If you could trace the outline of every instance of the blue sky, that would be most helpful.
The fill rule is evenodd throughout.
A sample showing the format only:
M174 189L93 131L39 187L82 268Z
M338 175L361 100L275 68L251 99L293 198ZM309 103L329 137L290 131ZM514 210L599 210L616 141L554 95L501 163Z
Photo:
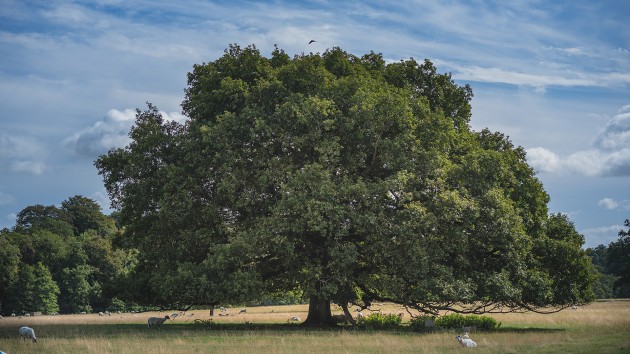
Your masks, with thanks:
M109 202L92 160L112 147L125 146L136 108L145 108L145 102L152 102L170 119L183 121L180 105L188 74L194 64L216 60L230 43L254 44L268 57L276 44L291 55L303 52L321 52L336 45L357 56L376 51L390 61L412 58L432 60L440 72L450 72L458 83L471 85L474 92L471 127L476 130L487 128L507 134L515 145L523 146L551 198L550 211L567 213L586 239L586 248L615 241L625 219L630 217L630 27L627 23L630 7L627 1L441 1L232 1L181 1L140 0L50 1L0 0L0 215L0 227L13 227L16 213L32 204L56 205L76 194L94 198L108 212Z

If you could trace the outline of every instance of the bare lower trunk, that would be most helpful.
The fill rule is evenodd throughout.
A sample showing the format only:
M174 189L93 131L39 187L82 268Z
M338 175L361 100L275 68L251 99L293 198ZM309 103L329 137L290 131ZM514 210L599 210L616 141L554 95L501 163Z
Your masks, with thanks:
M342 306L341 306L345 316L346 316L347 321L351 323L353 325L351 326L356 326L356 322L354 318L352 316L348 308L347 304L343 303Z
M330 300L321 298L316 296L311 296L309 306L308 316L306 320L303 325L311 327L324 327L333 326L337 323L333 320L331 312Z

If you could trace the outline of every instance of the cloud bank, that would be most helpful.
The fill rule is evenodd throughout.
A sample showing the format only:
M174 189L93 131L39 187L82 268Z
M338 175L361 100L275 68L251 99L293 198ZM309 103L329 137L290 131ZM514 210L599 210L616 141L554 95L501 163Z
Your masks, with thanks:
M36 175L41 175L50 169L44 161L48 155L44 144L34 137L22 135L5 133L0 133L0 166L4 169L16 173L24 173Z
M111 148L122 148L126 146L131 142L128 136L131 127L135 124L136 110L132 109L126 109L122 111L115 109L110 109L102 119L91 126L80 131L64 139L63 143L72 153L76 157L87 159L93 159L108 152ZM165 120L183 123L187 118L178 113L170 113L160 112Z
M543 147L536 147L527 149L527 160L537 172L562 173L576 173L587 176L610 177L619 177L630 176L630 105L626 105L619 110L618 114L610 120L596 137L591 147L583 151L578 151L567 156L563 157Z

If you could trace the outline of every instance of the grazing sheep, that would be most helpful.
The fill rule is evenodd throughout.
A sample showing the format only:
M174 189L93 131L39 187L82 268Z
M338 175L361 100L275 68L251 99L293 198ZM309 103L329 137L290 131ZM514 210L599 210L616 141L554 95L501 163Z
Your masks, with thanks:
M222 312L225 312L226 310L226 308L222 306L220 308L219 306L219 310Z
M294 317L291 317L290 321L295 321L300 322L301 320L301 318L296 316L292 316Z
M247 312L247 310L245 309L241 309L239 312L239 314L242 314Z
M463 347L472 348L477 347L477 344L473 340L469 338L465 338L464 336L459 335L455 337L462 346ZM465 336L467 336L466 333Z
M103 312L99 312L98 315L100 316L104 316L104 313Z
M32 328L24 326L25 327L21 327L18 332L20 337L24 340L28 339L27 338L32 340L32 342L36 342L37 340L34 330Z
M362 312L358 312L356 318L357 316L357 320L358 319L364 318L364 314L363 316Z
M150 317L147 322L149 328L153 326L160 326L167 320L171 318L167 315L166 316L162 318L160 317Z

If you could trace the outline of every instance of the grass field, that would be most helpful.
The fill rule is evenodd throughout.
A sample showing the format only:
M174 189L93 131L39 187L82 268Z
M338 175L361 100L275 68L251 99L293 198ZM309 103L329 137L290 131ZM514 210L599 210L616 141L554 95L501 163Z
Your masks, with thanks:
M10 354L29 353L129 353L349 353L452 353L468 350L490 353L630 353L630 301L595 302L575 310L565 310L552 315L529 314L510 314L492 315L503 323L499 331L471 333L479 347L470 349L460 347L454 337L458 332L413 333L404 329L393 331L370 331L348 327L340 329L307 329L288 321L293 316L306 317L307 306L248 307L246 314L238 314L238 309L229 309L230 316L214 316L211 321L207 310L190 312L165 323L161 328L147 328L146 319L151 316L163 316L169 313L115 314L101 317L97 314L23 317L6 317L0 320L0 351ZM18 328L24 325L34 328L38 338L38 343L24 342L17 337ZM386 313L400 313L401 308L386 304L379 309Z

